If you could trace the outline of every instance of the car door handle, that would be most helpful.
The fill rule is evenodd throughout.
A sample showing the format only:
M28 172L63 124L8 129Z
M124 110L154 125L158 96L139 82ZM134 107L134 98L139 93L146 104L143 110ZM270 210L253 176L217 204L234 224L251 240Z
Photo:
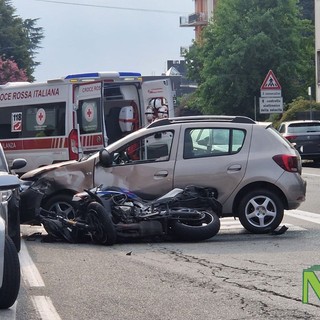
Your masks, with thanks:
M242 166L238 164L234 165L231 165L230 168L229 166L227 170L230 171L234 171L232 172L236 171L240 171L242 168Z
M160 171L159 171L154 174L154 177L159 177L157 178L166 177L168 176L168 171L164 170Z

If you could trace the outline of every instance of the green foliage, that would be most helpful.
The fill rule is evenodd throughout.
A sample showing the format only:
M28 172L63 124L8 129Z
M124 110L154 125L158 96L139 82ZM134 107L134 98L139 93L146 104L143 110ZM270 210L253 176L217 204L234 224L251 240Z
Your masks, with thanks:
M43 31L41 27L37 27L36 24L38 19L28 19L24 20L16 15L15 14L15 8L11 5L11 1L5 0L0 0L0 55L4 60L8 59L13 60L17 63L19 69L24 69L30 81L34 80L32 75L36 66L40 63L34 60L41 41L43 37Z
M186 94L179 98L178 99L178 104L179 106L175 112L176 116L194 115L198 115L202 114L201 110L197 107L198 103L197 98L193 93L191 94Z
M273 70L282 86L282 93L285 102L290 102L294 98L300 95L306 94L308 86L313 85L314 79L314 38L312 26L310 21L300 19L300 12L296 0L283 1L279 0L226 0L218 2L213 20L203 32L203 42L194 44L186 57L190 77L194 80L198 80L199 87L196 94L201 108L205 113L233 115L245 115L253 117L253 105L254 97L260 97L260 87L269 69Z

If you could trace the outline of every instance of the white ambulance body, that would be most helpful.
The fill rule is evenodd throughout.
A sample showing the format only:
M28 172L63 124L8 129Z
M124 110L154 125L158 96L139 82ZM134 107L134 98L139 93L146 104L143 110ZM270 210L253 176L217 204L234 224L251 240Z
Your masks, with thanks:
M27 159L27 166L23 168L23 172L45 165L67 160L78 160L85 154L97 151L127 134L140 128L157 118L161 117L174 116L172 87L169 79L142 82L141 74L130 72L100 72L69 75L64 78L52 80L42 83L31 83L25 82L9 83L0 86L0 141L4 149L9 162L18 157ZM150 118L150 109L153 113Z

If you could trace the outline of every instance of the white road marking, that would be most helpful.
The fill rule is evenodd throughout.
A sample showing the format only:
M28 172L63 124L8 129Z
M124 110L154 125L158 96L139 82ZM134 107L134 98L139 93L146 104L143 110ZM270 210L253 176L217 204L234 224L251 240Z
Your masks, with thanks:
M286 211L285 214L291 217L300 219L318 224L320 224L320 214L310 212L299 210L289 210L291 211Z
M38 312L39 312L41 319L46 320L62 320L54 307L52 302L50 298L46 296L35 296L31 297L33 304Z
M244 227L243 227L238 219L234 219L233 217L229 217L227 218L222 218L220 219L221 225L220 230L231 230L240 229L244 229ZM285 224L289 229L291 231L305 230L307 229L294 225L285 223Z
M45 285L41 276L30 256L24 240L22 240L21 243L21 250L19 254L20 263L22 276L25 283L30 287L44 287Z
M21 245L21 250L19 254L20 264L22 277L24 281L28 287L46 287L40 273L31 258L24 240L22 238ZM33 302L34 307L40 315L41 319L46 320L61 320L61 319L53 305L53 304L50 298L45 296L31 296L32 304ZM10 320L14 320L15 318L11 317Z
M320 177L320 175L318 174L307 173L303 173L302 176L311 176Z

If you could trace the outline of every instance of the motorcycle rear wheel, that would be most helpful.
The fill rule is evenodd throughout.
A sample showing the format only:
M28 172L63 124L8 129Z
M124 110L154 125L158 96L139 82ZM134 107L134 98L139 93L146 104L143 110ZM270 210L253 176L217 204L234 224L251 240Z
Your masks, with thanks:
M113 245L116 241L116 230L113 223L111 214L107 212L107 211L100 203L96 202L91 202L88 206L86 218L86 223L92 227L91 235L92 239L95 243L106 245Z
M193 221L177 220L172 223L172 231L174 236L183 241L202 241L210 238L214 236L219 232L220 228L220 222L219 218L216 213L212 212L202 211L205 217L201 220L201 224L199 224L199 221Z

